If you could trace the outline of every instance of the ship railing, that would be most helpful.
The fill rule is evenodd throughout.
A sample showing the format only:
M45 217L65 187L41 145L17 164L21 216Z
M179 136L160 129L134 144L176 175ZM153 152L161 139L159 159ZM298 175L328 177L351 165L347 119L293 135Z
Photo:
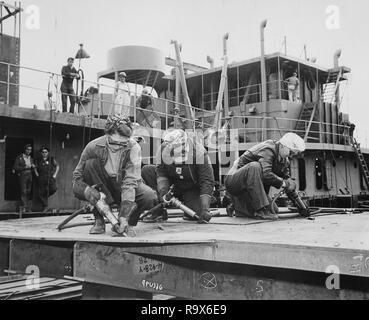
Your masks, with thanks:
M303 123L305 128L308 128L310 121L278 117L248 116L233 116L230 121L230 129L235 130L233 134L240 143L258 143L269 139L273 139L277 140L283 136L286 132L293 132L299 135L304 139L306 135L306 141L311 143L332 144L336 144L350 146L351 142L350 137L354 134L351 130L350 126L318 121L312 121L308 134L305 129L297 129L297 123Z
M229 107L235 107L244 104L257 103L261 102L261 83L246 86L242 86L235 88L229 88ZM284 80L273 80L267 82L268 95L269 99L278 99L289 100L288 82ZM214 108L217 102L218 92L214 91L215 92L210 92L204 93L202 99L202 103L205 109L210 109ZM300 100L300 92L301 91L297 90L296 95L297 99Z
M11 105L19 105L12 96L18 96L12 91L19 90L25 96L32 101L30 106L27 101L21 106L38 108L49 111L50 106L56 111L61 113L61 94L60 87L63 77L59 74L3 62L0 62L0 97L6 93L1 102ZM240 131L241 140L260 142L271 136L277 137L282 132L293 131L303 136L307 133L303 130L295 130L297 122L304 122L307 129L309 122L296 119L250 116L234 116L231 121L231 127ZM84 79L85 88L90 87L96 88L98 93L82 96L77 93L73 96L80 101L76 107L76 111L79 115L99 118L114 113L114 108L122 106L114 101L116 87ZM188 121L194 127L204 129L213 127L215 111L201 108L193 107L197 120L187 119L183 112L188 106L182 103L162 98L154 98L155 112L160 118L161 122L160 127L164 129L171 126L175 116L173 111L176 106L182 110L180 118L183 122ZM322 143L337 142L346 144L346 137L349 132L349 127L330 123L313 121L308 136ZM136 102L139 96L136 87L135 92L131 92L131 102L129 106L131 116L136 120L138 112L147 110L136 107ZM18 80L22 69L21 80L25 73L30 72L32 81L27 83ZM269 86L284 81L268 81ZM52 98L48 98L48 92L52 92ZM34 83L42 83L41 88ZM242 87L234 90L241 90L247 87ZM257 87L259 84L248 87ZM256 123L251 127L252 122Z
M30 107L35 109L50 110L50 107L57 112L62 112L61 91L62 75L57 73L26 67L4 62L0 62L0 103L19 106L17 97L21 91L21 94L28 99L20 104L24 107ZM135 106L139 96L137 88L133 83L128 86L135 87L134 91L130 91L119 89L118 93L115 86L101 83L84 79L84 86L87 90L82 94L77 92L73 96L77 101L75 108L75 113L82 116L104 118L113 113L121 107L126 107L129 111L129 115L136 120L138 111L148 111ZM191 126L200 127L212 127L215 114L215 110L205 110L192 106L192 109L195 113L197 119L194 120L186 118L184 111L189 105L158 97L154 97L154 102L157 107L155 112L161 119L165 127L169 127L173 121L174 117L174 108L179 108L180 112L180 118L182 122L189 121ZM127 106L116 102L115 97L122 92L127 92L130 97L130 102ZM31 82L19 81L26 73L32 73L27 78L32 79ZM53 94L51 98L47 97L49 93ZM35 85L35 83L42 83L42 86ZM68 106L71 104L68 98ZM96 94L91 93L95 90Z

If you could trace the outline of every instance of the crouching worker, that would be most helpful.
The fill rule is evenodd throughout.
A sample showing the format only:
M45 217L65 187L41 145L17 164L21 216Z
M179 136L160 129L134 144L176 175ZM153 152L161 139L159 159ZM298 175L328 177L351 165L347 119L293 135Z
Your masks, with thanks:
M118 218L120 226L112 230L119 234L134 235L133 227L137 225L140 214L144 211L153 207L157 202L157 198L156 193L142 182L141 175L141 149L139 145L135 140L131 139L132 129L129 118L118 116L111 116L107 121L105 129L105 135L89 143L83 151L79 162L73 174L73 192L78 199L90 202L94 207L100 199L101 195L93 186L99 185L102 193L106 195L105 201L110 207L114 204L120 206L119 214ZM93 212L95 219L94 227L90 230L90 234L101 234L105 232L105 222L104 218L95 207Z
M145 182L153 189L157 190L161 203L163 200L163 196L167 194L171 185L175 185L174 196L183 202L183 204L194 211L199 217L198 223L202 223L209 222L211 218L210 209L210 204L213 190L215 185L213 169L208 155L204 147L188 136L185 131L178 129L169 129L163 136L164 141L156 157L156 166L145 166L142 170L142 176ZM158 221L163 216L165 221L165 209L160 212L154 212L145 218L143 222L153 222ZM183 217L186 220L196 220L185 214Z
M271 186L278 189L283 188L288 192L293 192L296 188L296 183L288 177L289 158L296 156L305 151L305 144L303 139L294 133L287 133L278 141L268 140L257 145L246 151L234 164L225 180L225 185L233 200L236 216L246 216L266 220L274 220L278 219L277 215L273 213L270 207L271 200L268 195Z

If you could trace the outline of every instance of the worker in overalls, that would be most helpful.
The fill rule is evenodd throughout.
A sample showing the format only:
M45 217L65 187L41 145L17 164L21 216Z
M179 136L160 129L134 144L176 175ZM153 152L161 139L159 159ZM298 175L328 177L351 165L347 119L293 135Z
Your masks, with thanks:
M80 77L77 70L73 67L74 62L74 58L68 58L67 62L68 64L67 65L62 67L62 71L61 72L63 79L61 86L62 102L62 110L64 113L68 112L67 107L67 101L69 96L70 103L70 107L69 112L74 114L74 110L76 102L76 94L74 90L73 85L74 79L80 79Z
M152 95L147 91L149 90L145 89L142 92L141 96L137 99L136 106L136 115L137 113L136 121L142 126L152 128L156 128L160 126L161 121L160 116L156 113L154 111L154 101Z
M28 144L24 146L24 152L16 158L15 162L13 166L13 173L17 174L19 178L19 182L21 195L21 201L20 212L31 212L31 206L30 199L33 181L33 173L36 174L35 169L36 167L33 159L31 155L33 149L31 145Z
M45 146L43 146L40 151L40 156L36 160L36 167L38 187L39 197L43 207L43 212L46 212L50 210L48 206L48 198L57 192L57 188L56 184L56 180L59 170L59 166L54 157L50 157L50 150Z
M118 233L132 235L133 227L137 225L140 214L153 207L157 204L157 197L156 193L142 182L141 173L141 148L135 140L131 139L132 131L132 127L130 119L117 115L108 118L105 129L105 135L89 143L83 151L79 162L73 174L73 192L78 199L90 202L94 207L101 198L100 192L92 186L99 185L106 196L106 202L111 208L114 204L120 206L118 219L120 224L119 230L113 230ZM89 234L101 234L105 232L105 224L103 216L99 213L97 209L94 209L95 223Z
M127 76L125 72L120 72L118 77L118 81L116 85L115 94L114 104L113 109L113 114L118 114L123 117L129 117L130 115L131 95L130 88L127 82L126 81Z
M303 152L306 149L304 140L294 133L286 133L279 141L269 140L258 144L246 151L240 158L236 160L225 180L225 184L227 191L232 197L236 216L243 216L265 220L275 220L279 217L271 211L271 200L268 195L271 186L278 189L283 188L288 192L292 192L296 190L296 184L289 176L289 158L296 156Z
M168 192L171 185L175 186L175 192L174 196L180 200L188 207L198 214L199 218L198 223L204 223L205 217L210 215L210 204L215 183L213 169L208 155L203 146L195 142L195 138L190 138L185 131L178 129L169 129L163 136L164 143L161 146L156 158L156 166L150 165L145 166L142 170L142 176L146 184L158 192L159 198L162 201L163 196ZM165 210L161 212L152 214L145 218L143 222L153 222L165 219ZM184 220L193 220L190 216L184 215Z
M288 85L289 101L296 102L298 102L299 96L299 87L300 83L298 78L297 76L297 72L294 72L292 76L286 79L287 85Z

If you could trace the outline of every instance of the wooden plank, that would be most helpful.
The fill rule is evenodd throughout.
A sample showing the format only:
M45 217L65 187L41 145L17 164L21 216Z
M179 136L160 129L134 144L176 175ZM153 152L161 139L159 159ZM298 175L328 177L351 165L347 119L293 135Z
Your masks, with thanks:
M17 288L25 287L27 279L24 280L16 281L10 283L2 284L0 286L0 292L2 292L5 290L7 290ZM50 283L55 281L55 278L54 278L42 277L44 278L40 278L39 281L40 285L44 284L45 283Z
M235 300L256 299L337 299L341 296L347 299L362 299L369 298L369 288L365 285L359 289L354 290L343 287L338 296L336 291L327 289L324 285L326 276L322 274L314 277L310 274L296 273L289 270L283 271L276 269L258 269L253 266L242 266L238 264L227 264L213 263L176 259L163 259L162 257L148 258L138 255L127 253L121 248L84 243L79 243L75 255L76 276L85 278L87 282L114 286L158 294L166 294L189 299L231 299Z
M85 282L83 283L82 298L84 300L152 300L152 295L151 293L139 291L135 290L112 286Z

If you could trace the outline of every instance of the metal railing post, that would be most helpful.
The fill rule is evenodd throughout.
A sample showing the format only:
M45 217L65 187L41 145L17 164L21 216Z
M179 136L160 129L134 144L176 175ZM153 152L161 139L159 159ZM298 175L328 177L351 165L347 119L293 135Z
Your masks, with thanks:
M165 130L167 130L169 126L168 119L168 100L166 100L165 103L166 117L165 115L166 121L166 126Z
M10 103L10 64L8 64L7 77L7 105L11 104Z

